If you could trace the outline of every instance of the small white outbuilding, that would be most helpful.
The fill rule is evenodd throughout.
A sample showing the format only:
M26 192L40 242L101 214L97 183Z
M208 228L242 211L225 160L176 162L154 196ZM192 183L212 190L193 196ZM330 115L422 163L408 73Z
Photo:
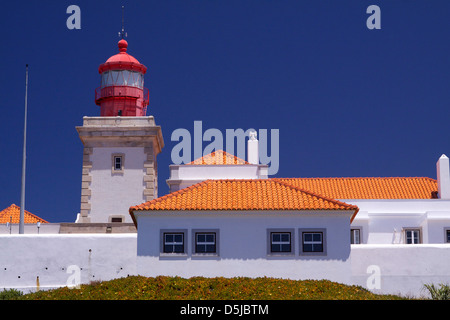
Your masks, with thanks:
M310 278L321 279L325 278L349 284L351 275L350 252L350 225L358 211L358 207L312 193L274 179L232 179L230 180L208 180L180 190L130 209L131 216L138 228L137 251L137 273L148 276L167 275L187 277L198 276L223 276L227 277L244 276L256 277L261 276L282 277L299 279Z

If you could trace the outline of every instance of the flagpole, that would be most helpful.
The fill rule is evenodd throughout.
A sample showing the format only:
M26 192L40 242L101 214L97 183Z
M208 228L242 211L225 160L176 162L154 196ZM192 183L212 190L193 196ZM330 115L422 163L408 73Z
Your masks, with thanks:
M23 234L24 232L24 219L25 197L25 180L26 158L26 140L27 118L27 103L28 81L28 63L26 66L26 77L25 104L24 125L23 148L22 171L21 195L20 215L19 228L19 234Z

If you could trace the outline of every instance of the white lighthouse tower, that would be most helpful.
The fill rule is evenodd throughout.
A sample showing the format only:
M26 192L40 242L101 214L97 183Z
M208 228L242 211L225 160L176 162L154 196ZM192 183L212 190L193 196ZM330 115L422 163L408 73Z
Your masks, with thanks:
M101 86L95 90L95 103L100 106L100 116L83 118L83 125L76 128L84 146L83 153L81 197L80 211L76 223L97 223L132 222L128 213L129 207L153 199L157 197L157 157L164 145L162 134L160 126L156 125L154 117L146 115L149 98L148 89L144 87L144 78L147 68L127 52L128 44L123 38L118 42L119 52L111 57L98 68L101 75Z

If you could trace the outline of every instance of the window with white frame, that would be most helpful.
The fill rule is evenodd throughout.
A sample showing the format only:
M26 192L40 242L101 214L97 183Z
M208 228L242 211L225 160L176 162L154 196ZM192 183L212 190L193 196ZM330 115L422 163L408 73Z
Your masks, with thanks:
M291 250L291 234L288 232L272 232L271 235L271 252L290 252Z
M184 234L182 233L165 233L164 236L164 253L184 253Z
M413 228L408 228L404 230L405 232L405 243L408 244L417 244L421 243L420 230L421 229Z
M193 230L194 237L193 242L194 254L209 254L218 255L218 236L219 230Z
M303 252L322 252L323 250L323 234L320 232L304 232L303 235Z
M186 238L187 230L181 229L175 230L161 230L160 233L161 239L160 252L164 254L186 254Z
M287 255L294 254L294 240L293 242L294 234L294 229L267 229L267 251L268 255Z
M351 244L360 244L361 242L361 230L358 228L352 228L351 231Z
M300 255L326 255L326 229L320 228L316 229L299 229L300 239Z

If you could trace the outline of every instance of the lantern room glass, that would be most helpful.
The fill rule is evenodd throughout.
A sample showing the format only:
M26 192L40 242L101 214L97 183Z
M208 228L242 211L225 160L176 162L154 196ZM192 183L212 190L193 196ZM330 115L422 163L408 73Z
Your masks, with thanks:
M144 85L144 81L143 74L139 72L126 70L112 70L110 71L106 71L102 73L102 77L101 86L102 88L112 86L128 86L135 87L143 89Z

